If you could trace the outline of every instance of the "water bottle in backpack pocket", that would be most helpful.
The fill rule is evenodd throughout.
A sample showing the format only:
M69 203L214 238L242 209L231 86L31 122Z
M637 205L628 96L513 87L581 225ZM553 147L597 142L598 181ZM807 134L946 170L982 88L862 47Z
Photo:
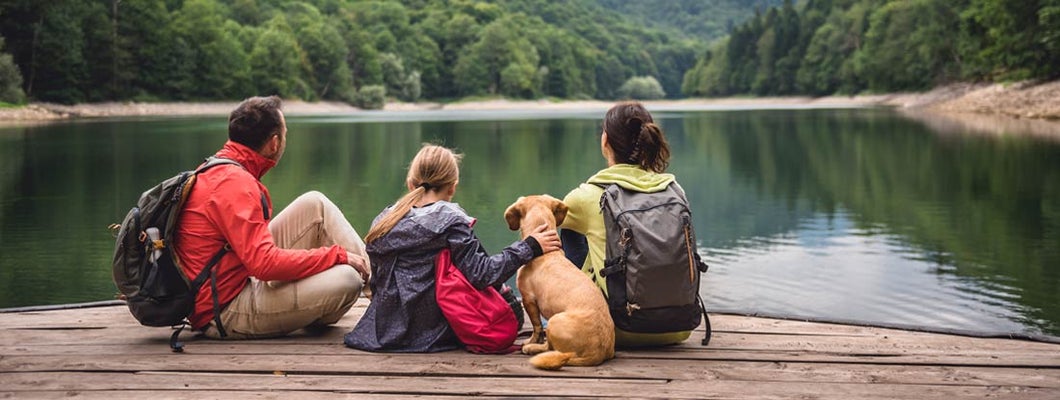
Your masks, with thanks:
M197 174L216 165L227 164L240 165L232 160L210 157L205 164L196 170L183 172L160 183L144 192L120 224L111 226L117 231L112 273L114 282L131 313L142 325L156 327L183 326L188 316L192 313L198 291L208 278L215 284L214 267L226 253L227 246L216 254L199 275L192 279L188 278L178 264L172 248L179 214L194 183ZM181 330L177 330L171 337L170 346L175 351L182 351L182 345L176 340ZM219 315L220 311L215 298L215 314ZM218 318L217 322L220 332L224 332Z

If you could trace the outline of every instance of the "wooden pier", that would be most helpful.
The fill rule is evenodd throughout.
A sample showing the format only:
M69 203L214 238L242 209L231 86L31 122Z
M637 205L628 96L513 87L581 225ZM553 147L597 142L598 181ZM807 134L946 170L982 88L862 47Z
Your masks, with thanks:
M568 367L556 372L535 370L523 355L477 355L459 351L431 354L379 354L353 350L342 346L342 336L352 328L368 303L362 300L337 326L320 332L300 332L282 339L231 342L197 338L185 331L186 352L173 354L168 347L170 329L140 327L123 306L0 313L0 398L187 398L321 398L494 397L736 398L747 399L956 399L961 398L1060 399L1060 344L1007 339L989 339L854 326L713 314L714 338L708 347L699 346L702 330L683 345L653 350L619 350L615 359L597 367Z

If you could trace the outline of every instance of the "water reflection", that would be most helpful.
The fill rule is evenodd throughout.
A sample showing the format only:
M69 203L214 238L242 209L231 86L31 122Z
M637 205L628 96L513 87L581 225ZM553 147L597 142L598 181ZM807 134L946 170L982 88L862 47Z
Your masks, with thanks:
M709 255L719 254L711 289L721 292L715 301L722 308L767 310L813 316L823 315L976 330L1021 331L1058 333L1060 270L1060 148L1053 142L1022 136L990 137L931 133L922 124L878 111L838 111L834 112L696 114L683 117L683 131L708 161L691 196L709 215L696 218L710 232L703 236Z
M985 136L940 134L921 122L884 110L798 110L694 112L677 110L657 112L673 148L672 172L677 173L692 203L702 253L712 266L703 293L713 309L784 314L975 330L1060 334L1060 155L1060 144L1022 136ZM103 227L119 219L143 189L215 151L224 141L224 119L217 118L107 121L0 129L0 307L109 299L114 292L109 273L112 239ZM549 193L559 197L604 165L599 148L599 113L565 113L547 120L538 115L484 116L384 120L352 116L291 117L289 145L282 163L264 178L279 209L306 190L318 189L334 199L361 233L379 210L402 194L406 166L422 142L443 143L465 153L456 200L480 220L475 229L492 252L517 239L500 214L520 194Z

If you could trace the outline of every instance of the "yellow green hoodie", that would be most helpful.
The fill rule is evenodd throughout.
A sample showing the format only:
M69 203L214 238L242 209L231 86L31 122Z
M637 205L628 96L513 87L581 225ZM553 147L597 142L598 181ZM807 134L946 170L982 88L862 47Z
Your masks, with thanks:
M581 268L607 296L606 280L600 275L603 268L606 252L605 248L606 242L604 222L600 207L600 199L603 192L601 185L617 184L626 189L646 193L662 191L675 179L674 175L667 173L654 173L630 164L616 164L598 172L565 196L564 202L568 207L568 212L560 228L573 231L585 236L588 243L588 254ZM646 346L678 343L686 339L690 335L690 331L655 334L643 334L626 332L616 329L616 343L620 346Z

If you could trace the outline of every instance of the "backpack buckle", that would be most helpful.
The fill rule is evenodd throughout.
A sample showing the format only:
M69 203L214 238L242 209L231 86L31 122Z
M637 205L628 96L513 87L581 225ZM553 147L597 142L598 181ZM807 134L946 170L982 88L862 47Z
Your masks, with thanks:
M631 303L627 303L626 308L627 314L628 316L632 316L633 312L638 311L642 308L637 304Z
M619 240L619 243L622 248L627 248L629 243L633 238L633 234L632 229L627 228L623 228L621 232L621 236Z
M620 256L609 260L605 261L605 267L600 271L600 275L605 278L616 273L625 271L625 256Z

